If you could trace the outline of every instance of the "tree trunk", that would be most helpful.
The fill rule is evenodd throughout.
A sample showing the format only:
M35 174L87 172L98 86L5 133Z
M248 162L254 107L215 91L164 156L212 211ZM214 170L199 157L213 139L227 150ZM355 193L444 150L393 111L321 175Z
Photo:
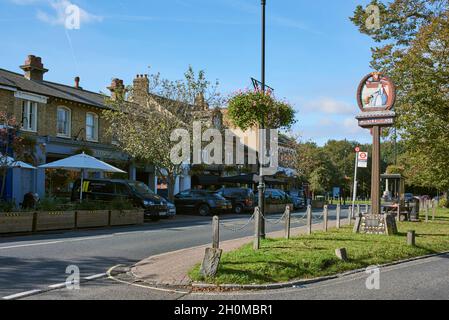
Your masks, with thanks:
M167 177L168 183L168 200L171 202L175 201L174 200L174 193L175 183L176 179L174 175L170 174L169 173Z

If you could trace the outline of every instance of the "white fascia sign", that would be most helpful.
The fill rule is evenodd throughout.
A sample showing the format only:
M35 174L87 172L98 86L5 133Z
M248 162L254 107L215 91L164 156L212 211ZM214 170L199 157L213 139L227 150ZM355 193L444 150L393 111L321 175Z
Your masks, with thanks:
M29 93L21 91L16 91L13 95L17 98L35 102L43 104L47 104L48 98L48 97L32 93Z

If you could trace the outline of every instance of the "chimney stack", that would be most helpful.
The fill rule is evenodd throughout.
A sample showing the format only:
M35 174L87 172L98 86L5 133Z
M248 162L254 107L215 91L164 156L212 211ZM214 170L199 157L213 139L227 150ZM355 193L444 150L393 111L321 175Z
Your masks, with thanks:
M82 87L80 85L80 77L76 76L78 77L75 77L74 82L75 80L75 88L78 89L82 89Z
M111 91L111 99L114 101L121 99L124 100L126 91L123 80L116 78L115 77L112 81L111 85L107 88Z
M133 102L142 105L146 105L149 94L149 82L148 75L143 75L141 74L136 76L136 77L133 81L133 85L132 100Z
M26 79L36 81L43 81L43 77L46 72L48 72L48 69L45 69L41 59L41 57L37 57L33 55L29 55L26 60L24 65L20 66L21 69L24 70L25 74L24 75Z

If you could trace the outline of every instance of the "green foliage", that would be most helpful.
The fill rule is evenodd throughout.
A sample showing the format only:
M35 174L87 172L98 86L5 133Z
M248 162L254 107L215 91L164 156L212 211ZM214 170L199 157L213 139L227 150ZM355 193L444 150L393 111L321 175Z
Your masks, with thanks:
M143 163L157 167L160 175L167 175L169 194L169 199L173 198L175 176L181 174L183 170L183 165L172 161L171 156L171 149L176 143L172 141L172 134L177 130L182 129L192 133L193 127L193 122L204 118L205 108L222 106L222 99L218 91L218 82L212 83L207 80L204 71L194 72L190 66L183 79L175 80L163 79L159 73L148 76L150 94L145 98L136 92L137 88L130 88L130 102L120 95L116 100L106 99L106 103L111 106L111 110L105 110L102 115L111 125L107 128L108 135L113 136L121 150ZM164 168L164 173L158 168Z
M11 201L0 201L0 212L7 212L7 213L15 211L15 203Z
M379 6L381 13L381 28L377 30L367 30L366 25L367 14L364 7L358 5L351 19L361 32L368 35L382 45L373 49L372 69L385 72L393 79L397 87L398 97L395 110L398 115L397 124L398 132L404 143L406 154L402 159L406 174L416 186L449 189L449 179L445 171L449 164L449 146L447 142L449 138L449 104L448 99L449 75L449 57L447 50L449 43L449 0L395 0L388 2L378 0L370 2Z
M289 129L295 122L295 112L291 105L285 102L277 100L275 97L268 92L264 93L260 91L250 91L246 92L240 92L231 97L228 103L228 116L234 126L243 130L244 131L251 128L257 128L262 124L269 129Z
M439 202L439 206L442 208L449 208L449 201L447 197L442 197Z
M50 212L55 211L61 211L65 210L71 205L62 199L47 197L48 198L41 199L38 204L37 207L37 211L46 211Z
M110 205L111 210L131 210L135 208L134 204L133 203L129 201L125 201L120 199L114 199L110 204Z
M386 173L389 174L399 174L404 175L404 167L396 165L391 165L387 168Z

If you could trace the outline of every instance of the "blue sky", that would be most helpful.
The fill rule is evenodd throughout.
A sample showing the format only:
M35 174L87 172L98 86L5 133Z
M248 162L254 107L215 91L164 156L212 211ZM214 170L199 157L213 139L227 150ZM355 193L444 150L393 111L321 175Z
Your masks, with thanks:
M250 77L260 77L260 0L137 0L131 1L109 0L0 0L0 27L2 31L2 46L0 50L0 68L21 72L19 68L29 53L41 56L46 67L50 70L45 79L72 85L74 76L81 76L81 86L92 91L105 91L112 78L119 77L130 85L136 74L148 73L148 67L169 79L180 79L190 63L196 69L205 69L210 80L219 79L223 94L251 86ZM356 139L362 142L370 142L370 134L366 131L358 128L354 118L357 113L355 94L359 80L369 72L370 48L374 44L368 37L361 35L348 19L357 4L366 4L368 0L282 0L267 0L267 83L274 88L278 97L285 98L296 106L298 122L293 130L307 140L312 140L322 144L329 139ZM83 9L80 30L66 30L61 18L65 8L72 3Z

